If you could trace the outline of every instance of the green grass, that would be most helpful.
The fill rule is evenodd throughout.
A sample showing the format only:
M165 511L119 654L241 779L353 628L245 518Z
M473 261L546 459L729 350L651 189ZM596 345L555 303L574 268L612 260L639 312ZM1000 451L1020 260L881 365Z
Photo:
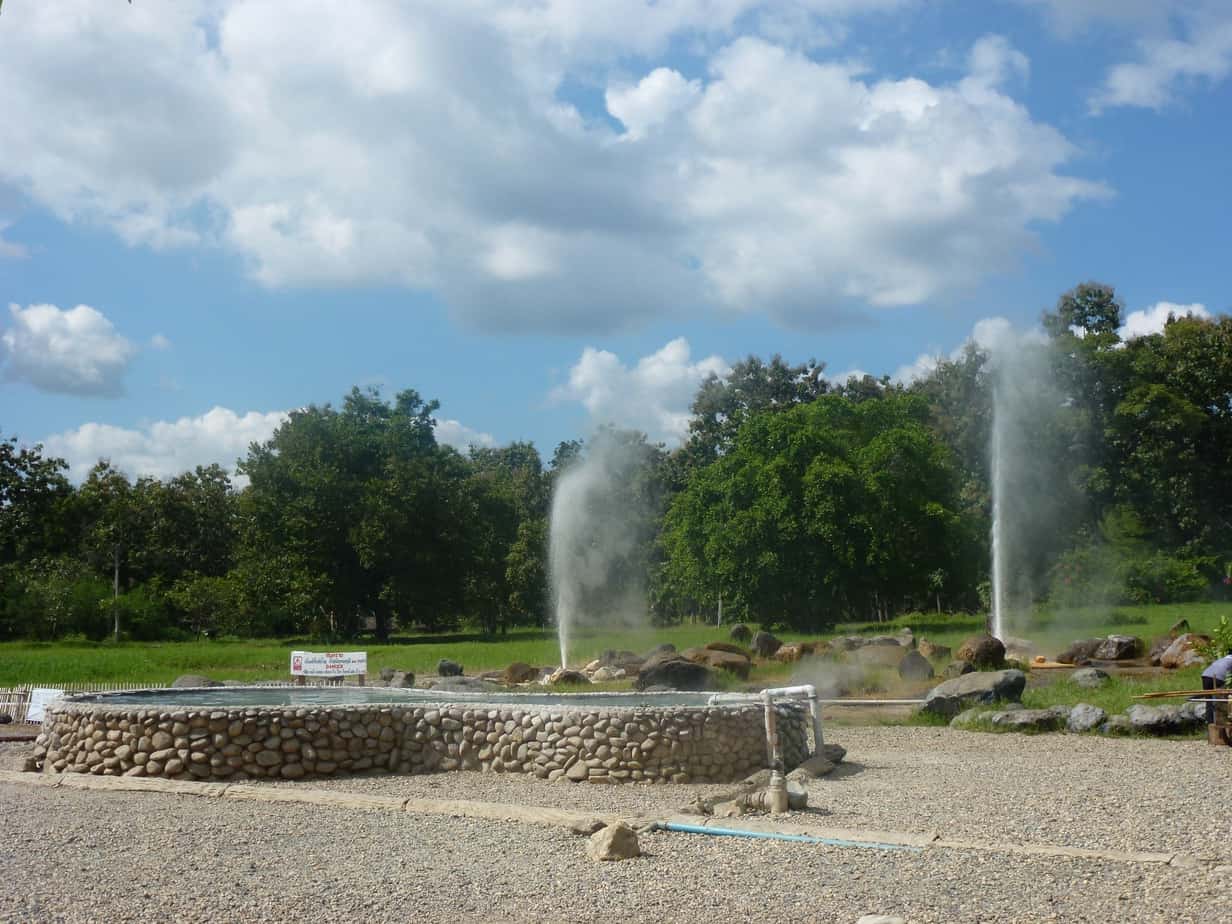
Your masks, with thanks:
M165 643L15 642L0 643L0 687L21 683L87 682L140 682L165 683L184 673L200 673L217 679L262 680L286 679L291 649L325 650L328 646L303 640L222 640ZM500 639L485 639L473 634L414 636L383 645L360 641L337 646L349 650L367 650L372 673L386 667L412 671L421 676L434 674L437 661L445 656L461 663L469 673L502 669L515 660L541 666L559 663L559 650L554 630L519 629ZM1024 633L1038 644L1038 651L1051 657L1076 638L1122 632L1149 639L1162 634L1178 619L1187 618L1195 631L1211 631L1224 613L1232 616L1232 603L1082 609L1033 613L1034 630ZM688 624L638 632L605 631L577 632L570 648L570 663L585 664L607 648L628 649L641 654L663 641L682 649L728 638L728 626ZM916 613L885 623L854 623L839 626L825 636L853 634L887 634L909 625L918 637L956 648L964 639L984 629L982 616ZM795 665L772 663L757 666L750 681L768 685L791 681ZM779 632L779 637L789 642L818 636ZM1171 683L1186 675L1179 671L1166 679Z
M1047 708L1054 705L1072 705L1082 702L1102 708L1110 715L1124 712L1133 704L1166 705L1182 705L1185 698L1164 698L1148 700L1134 700L1135 695L1153 692L1201 689L1201 669L1196 667L1171 671L1166 674L1150 677L1116 677L1099 688L1089 689L1080 686L1067 679L1040 686L1030 686L1023 692L1022 701L1027 708Z
M554 632L528 629L511 631L506 637L488 641L477 635L417 636L382 645L359 641L332 646L300 640L221 640L164 643L18 642L0 643L0 686L28 683L81 682L140 682L165 683L184 673L200 673L216 679L259 680L286 679L289 675L289 652L295 648L311 650L367 650L370 671L375 674L385 667L412 671L420 676L435 675L437 660L446 657L461 663L469 674L502 669L516 660L543 667L560 663L559 646ZM583 665L605 649L627 649L642 654L661 642L672 642L679 650L726 638L728 629L697 624L637 632L576 632L570 648L570 662ZM762 669L768 678L789 675L791 666L774 664Z

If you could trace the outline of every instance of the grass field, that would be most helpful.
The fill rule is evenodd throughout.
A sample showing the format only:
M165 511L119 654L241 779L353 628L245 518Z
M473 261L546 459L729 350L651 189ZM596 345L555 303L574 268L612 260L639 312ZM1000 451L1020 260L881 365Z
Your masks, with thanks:
M272 680L288 678L289 653L294 647L321 651L327 646L302 640L220 640L166 643L0 642L0 687L23 683L92 682L137 682L166 683L183 673L200 673L217 679ZM486 640L476 635L418 636L379 646L362 640L337 647L367 651L372 673L386 667L413 671L419 676L434 674L437 661L444 656L460 662L469 673L503 668L515 660L541 666L559 663L559 649L554 631L516 630L503 639ZM1232 603L1103 608L1035 613L1030 630L1012 626L1011 633L1025 635L1037 643L1039 652L1052 656L1076 638L1119 632L1149 639L1164 634L1177 619L1187 618L1194 631L1211 631L1223 614L1232 617ZM569 657L574 664L585 663L607 648L629 649L642 654L659 642L671 642L679 649L727 638L728 629L700 623L635 633L577 633ZM841 625L827 635L890 633L909 625L917 635L953 647L983 628L983 617L964 615L911 614L888 623L857 623ZM788 664L759 667L753 679L766 684L787 679L793 670ZM817 636L780 633L785 642Z

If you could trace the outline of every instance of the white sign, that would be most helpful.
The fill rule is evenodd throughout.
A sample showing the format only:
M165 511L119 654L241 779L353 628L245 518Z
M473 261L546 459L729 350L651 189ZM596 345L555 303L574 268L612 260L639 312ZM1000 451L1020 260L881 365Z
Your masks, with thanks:
M45 707L53 700L63 695L65 690L50 688L33 688L30 693L30 699L25 720L29 723L43 722Z
M293 676L323 676L327 677L362 674L367 674L367 652L324 652L292 651L290 671Z

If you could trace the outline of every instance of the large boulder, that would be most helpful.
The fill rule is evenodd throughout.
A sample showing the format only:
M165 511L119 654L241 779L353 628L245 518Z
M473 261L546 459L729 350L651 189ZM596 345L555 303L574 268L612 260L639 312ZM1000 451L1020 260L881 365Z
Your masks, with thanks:
M505 668L501 676L502 681L509 685L514 685L532 682L538 679L540 674L538 669L525 662L515 661Z
M1191 627L1186 618L1182 618L1173 624L1169 629L1169 637L1174 640L1183 635L1191 632Z
M204 675L196 674L185 674L177 677L170 685L174 688L189 688L212 687L222 686L223 684Z
M1000 640L990 635L978 635L967 639L959 648L955 656L957 660L964 660L970 662L978 668L996 668L1001 666L1005 657L1005 646Z
M1177 637L1160 656L1159 663L1162 667L1172 669L1204 665L1206 660L1198 651L1198 647L1210 644L1210 637L1205 635L1192 633L1186 633Z
M668 654L676 654L677 650L674 644L670 643L660 643L653 648L644 656L643 661L648 662L657 656Z
M1027 732L1055 731L1062 727L1066 718L1053 709L1021 709L994 713L991 719L991 725L1000 729L1008 729Z
M615 822L597 831L591 835L587 843L587 855L595 861L614 861L635 858L641 855L637 834L629 825L623 822Z
M970 662L965 660L953 660L944 669L943 674L947 679L951 679L971 673L976 670L975 666Z
M462 665L450 659L444 658L438 659L437 672L440 677L455 677L463 675L463 669Z
M947 660L951 658L952 652L950 647L937 644L927 639L920 639L918 643L917 649L922 656L931 660Z
M1020 670L1010 669L1001 671L975 672L945 681L928 692L920 711L948 717L953 717L965 709L975 705L999 702L1019 702L1026 683L1026 675Z
M1104 639L1091 656L1094 660L1130 660L1138 657L1144 652L1144 643L1140 638L1132 636L1113 634Z
M1101 637L1073 641L1069 646L1056 657L1057 662L1065 664L1081 664L1088 661L1093 657L1094 653L1104 641Z
M1155 707L1139 704L1132 705L1125 713L1133 730L1140 733L1156 735L1183 734L1201 727L1205 724L1203 704L1194 703L1181 706L1166 705Z
M1106 711L1099 707L1085 703L1078 703L1070 711L1067 722L1067 729L1072 732L1079 733L1091 732L1099 728L1107 719Z
M924 680L933 678L935 674L932 664L917 650L908 650L900 661L897 669L900 677L905 680L914 681Z
M1110 675L1104 671L1093 667L1076 669L1069 678L1076 685L1088 689L1096 689L1111 681Z
M746 649L738 645L727 642L718 641L708 643L702 647L706 650L726 652L739 655L747 659L751 659L751 653Z
M390 676L385 679L387 687L408 689L414 687L416 676L414 672L398 670L391 670ZM384 670L381 675L384 676Z
M753 636L751 642L751 646L755 654L761 658L769 658L773 656L782 645L781 641L773 635L764 631L760 631Z
M627 650L606 649L601 653L599 659L601 666L613 669L622 669L629 673L638 672L644 660L634 652ZM670 650L675 650L673 646Z
M645 690L651 687L664 687L676 690L701 691L713 688L715 684L714 675L711 669L704 665L687 660L674 652L661 654L647 659L639 672L635 687L640 690Z
M806 653L804 644L794 643L781 646L775 654L774 659L782 663L792 663L801 660Z
M729 631L729 637L735 642L746 644L751 640L753 634L751 629L747 625L740 623L735 623Z
M708 646L704 648L691 648L682 653L682 656L695 663L719 670L724 670L734 674L743 679L748 679L752 661L748 655L741 653L719 649L713 649Z
M567 685L565 686L582 685L588 685L591 683L590 679L582 672L565 668L561 668L552 673L547 679L548 684L554 686Z

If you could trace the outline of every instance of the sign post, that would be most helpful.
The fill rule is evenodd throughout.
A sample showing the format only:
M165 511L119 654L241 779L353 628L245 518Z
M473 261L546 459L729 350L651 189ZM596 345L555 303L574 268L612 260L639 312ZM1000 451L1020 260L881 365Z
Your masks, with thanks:
M358 675L358 684L363 687L367 671L367 652L326 652L292 651L290 659L290 672L297 685L303 685L308 677L335 677L340 678L350 675Z

